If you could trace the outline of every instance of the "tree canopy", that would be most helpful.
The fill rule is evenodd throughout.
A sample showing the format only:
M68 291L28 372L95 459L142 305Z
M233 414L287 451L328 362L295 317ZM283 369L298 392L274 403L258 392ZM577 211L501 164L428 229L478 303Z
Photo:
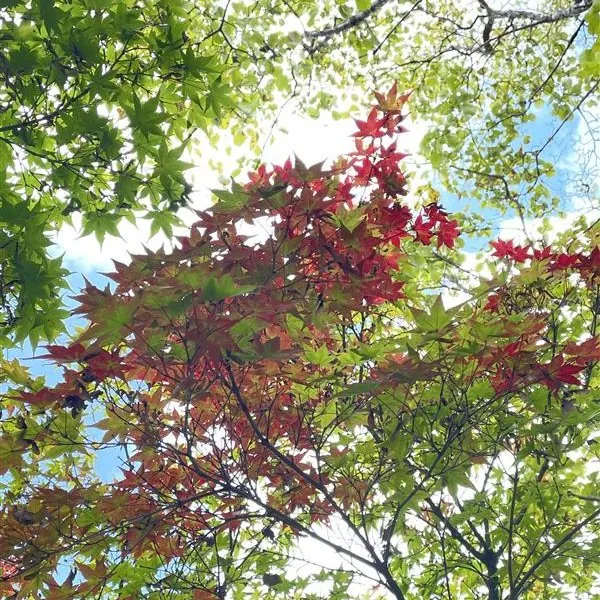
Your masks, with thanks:
M242 183L218 192L215 205L197 213L198 221L174 249L133 257L131 265L117 264L106 289L88 284L77 299L89 326L72 343L47 345L45 357L63 370L63 381L50 387L13 362L11 390L4 399L0 459L3 502L0 517L1 594L14 598L150 598L155 599L266 598L536 598L595 597L598 574L600 498L598 491L598 395L600 256L597 226L577 225L550 245L521 245L509 240L494 240L486 276L460 278L466 300L450 308L441 296L449 277L458 278L452 250L461 236L460 223L437 202L408 203L402 153L396 139L403 130L405 95L394 86L357 125L355 151L330 165L306 166L297 160L273 167L261 165ZM117 448L123 469L111 482L96 477L94 461Z
M600 501L598 477L600 250L598 222L581 219L563 227L552 242L524 227L529 219L597 207L600 0L541 0L534 3L481 0L218 0L0 0L0 350L44 344L43 357L62 378L56 385L34 375L19 359L0 360L0 597L59 599L429 598L506 600L597 596ZM69 271L51 247L52 236L67 224L80 223L82 234L117 235L122 220L143 220L175 241L173 249L146 253L116 265L105 290L86 282L74 313L87 321L73 339L58 338L70 313L62 305ZM345 117L365 110L374 89L382 90L370 112L356 122L355 149L334 162L309 166L296 159L272 167L259 158L287 105L309 116ZM173 239L179 209L191 207L193 158L228 144L240 145L249 176L214 194L214 206L195 210L196 222L186 235ZM413 187L402 144L408 102L412 118L428 126L420 150L422 188ZM471 234L492 246L475 271L465 264L460 251ZM493 230L499 215L520 218L526 241L498 239ZM122 467L102 478L101 463Z
M1 71L0 110L0 166L2 197L0 212L0 295L1 345L10 346L14 341L52 339L62 328L65 313L61 311L60 292L66 273L59 260L48 255L48 234L80 214L84 233L116 234L119 221L147 216L155 229L171 235L177 209L187 203L191 188L184 175L187 165L183 153L194 146L194 131L205 130L214 142L225 128L237 144L248 144L254 157L260 143L256 120L274 119L283 103L292 100L312 115L326 110L345 115L350 105L364 107L365 90L397 80L401 89L413 90L413 115L431 124L421 150L435 172L435 192L448 190L462 198L525 215L541 214L550 206L569 208L566 192L594 199L596 123L588 113L597 109L599 5L597 1L545 0L532 9L498 7L486 0L397 2L389 0L279 0L272 2L154 0L113 2L102 0L6 0L0 4ZM587 126L582 179L557 195L553 179L560 149L552 151L566 123L577 115ZM553 129L542 140L531 130L535 123L553 115ZM471 216L479 228L484 225L477 209Z

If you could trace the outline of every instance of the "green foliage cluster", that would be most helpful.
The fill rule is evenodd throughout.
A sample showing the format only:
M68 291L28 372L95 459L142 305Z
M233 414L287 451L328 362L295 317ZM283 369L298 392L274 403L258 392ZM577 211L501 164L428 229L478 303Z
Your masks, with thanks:
M123 217L133 222L142 214L153 220L154 227L171 235L177 210L189 201L190 186L183 173L189 166L181 157L196 129L210 130L230 113L257 84L248 73L250 59L238 60L223 28L224 9L209 3L162 1L135 2L35 0L31 2L7 1L0 9L0 69L2 80L0 92L0 167L2 198L0 213L2 346L29 337L35 344L40 337L52 339L61 329L59 290L65 283L59 260L48 257L48 235L81 214L83 234L94 233L101 242L107 234L118 235L118 224ZM238 83L243 72L246 82Z

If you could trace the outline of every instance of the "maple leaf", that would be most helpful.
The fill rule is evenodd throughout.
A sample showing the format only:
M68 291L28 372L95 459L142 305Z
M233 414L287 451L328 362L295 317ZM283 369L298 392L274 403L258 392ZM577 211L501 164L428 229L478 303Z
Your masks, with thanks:
M90 357L90 351L84 347L81 343L75 343L69 346L49 345L43 346L48 350L48 354L39 356L38 358L49 358L58 363L65 363L80 362Z
M36 406L48 406L57 403L62 403L66 395L62 389L50 388L45 387L35 392L22 391L17 398L27 404L30 404Z
M425 221L421 214L416 217L413 226L413 230L415 233L416 240L420 242L425 245L429 245L433 236L433 227L434 223L431 221Z
M385 123L385 119L379 119L377 108L373 108L369 114L366 121L358 120L354 120L359 130L352 135L356 137L369 137L378 138L383 136L384 134L382 127Z
M374 93L378 103L376 108L386 113L393 114L397 114L401 112L404 105L408 100L410 98L411 92L399 95L396 81L385 95L379 92Z
M513 249L511 257L515 262L519 263L523 262L529 258L529 254L530 246L524 246L516 245Z
M373 177L374 171L374 165L368 158L364 158L355 168L355 181L361 185L366 184Z
M438 247L444 245L450 248L454 248L455 241L460 234L458 223L456 220L447 220L440 222L437 234L437 243Z
M552 250L550 246L546 246L540 250L541 249L533 249L533 258L540 261L548 259L553 256Z
M580 258L580 254L570 255L565 253L561 253L554 256L554 260L550 266L551 271L568 269L574 266L579 262Z
M435 223L447 220L448 214L436 201L425 206L423 210L430 220Z
M87 359L87 371L95 377L96 379L101 380L109 376L123 375L123 365L119 355L118 349L109 352L104 349L96 353L95 353Z
M555 390L559 388L562 384L566 384L579 386L582 383L576 375L585 369L585 365L579 365L566 362L562 355L557 355L548 364L538 366L538 371L541 377L540 381L550 389Z
M585 367L585 366L573 364L563 364L559 369L556 374L556 378L560 381L564 383L575 385L580 385L581 383L578 377L575 377L575 375L581 372Z
M565 345L564 353L573 357L574 361L586 363L597 360L600 360L600 341L597 337L593 337L581 343L574 342L570 342Z
M596 246L587 256L583 254L573 255L578 257L578 261L577 264L583 277L594 277L600 275L600 248Z
M504 258L511 255L513 248L513 242L510 240L506 241L500 240L489 243L494 249L493 256L500 258Z
M519 245L515 246L512 240L505 241L501 240L498 240L489 244L494 248L493 256L501 258L509 258L518 263L523 262L529 258L529 246L521 246Z
M497 311L500 305L502 298L499 294L491 294L488 298L483 310L493 312Z
M394 203L391 207L382 207L382 218L384 219L384 223L391 226L396 230L404 230L410 221L411 217L411 211L407 206Z
M245 187L249 191L255 189L264 189L270 185L270 179L272 175L272 172L267 171L266 165L260 164L256 171L248 173L248 178L249 180Z

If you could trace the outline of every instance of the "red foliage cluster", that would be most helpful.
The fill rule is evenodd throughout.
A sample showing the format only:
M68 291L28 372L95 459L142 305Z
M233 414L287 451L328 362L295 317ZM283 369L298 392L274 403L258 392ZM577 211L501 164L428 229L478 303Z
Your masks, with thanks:
M264 166L249 175L250 181L244 189L250 196L244 208L244 217L249 223L266 214L273 218L274 240L287 239L299 268L293 277L300 277L326 297L345 297L347 308L356 309L364 302L371 304L400 298L402 282L397 279L401 240L407 237L426 245L436 236L438 247L443 245L452 248L459 233L457 221L448 219L447 213L435 204L427 206L414 219L410 208L398 202L398 197L406 195L406 180L399 163L406 155L397 151L395 135L404 130L401 124L404 118L399 111L401 98L394 86L386 96L381 96L381 104L397 107L385 113L375 106L366 121L357 121L356 151L338 163L332 170L322 171L319 164L308 169L297 160L295 166L289 160L282 166L269 170ZM231 217L218 213L218 206L203 214L198 225L206 234L221 234L224 226L230 235L221 248L229 251L235 243ZM246 264L258 260L256 249L242 246L239 253L245 253ZM347 218L348 209L363 209L353 220Z
M318 395L297 399L293 385L319 375L319 367L296 358L306 347L336 348L329 324L349 319L350 313L403 297L401 263L408 244L453 246L460 230L441 207L433 203L416 214L399 199L406 194L406 180L399 165L404 155L396 150L395 134L403 131L401 109L404 101L394 87L358 126L355 151L329 169L290 161L271 169L261 165L244 186L219 194L220 202L198 214L198 222L170 255L159 253L138 258L130 265L116 264L114 292L86 285L79 310L92 324L84 339L94 339L93 345L49 346L46 356L65 366L65 381L54 388L20 394L21 401L39 406L70 409L75 416L85 409L105 383L141 381L157 390L124 398L123 405L107 405L107 422L98 424L140 450L130 458L140 464L138 471L127 471L116 485L116 494L98 500L103 514L117 526L124 514L135 522L154 510L156 490L168 489L179 505L128 530L124 550L136 554L152 543L165 558L179 556L181 549L167 533L178 526L205 531L215 526L217 513L202 512L193 500L204 495L221 495L218 526L235 529L243 519L243 492L223 478L222 465L242 460L245 478L266 482L268 509L287 516L310 505L310 521L327 519L338 501L349 503L347 484L316 470L308 456L315 449L311 414L330 397L326 387ZM191 466L179 464L186 440L183 431L192 436L198 453ZM266 233L255 241L243 234L242 221ZM289 331L287 316L294 315L303 326L295 334ZM271 445L288 448L282 456ZM144 448L161 446L161 452L148 452ZM34 442L42 444L44 432Z
M486 366L496 365L496 373L493 378L494 387L498 391L514 390L532 383L540 383L555 391L566 385L582 385L579 376L591 362L600 358L600 346L596 337L591 338L582 344L570 343L562 354L558 354L549 361L541 363L537 360L535 344L540 342L539 331L545 328L543 315L533 315L529 329L518 340L498 349L488 359ZM554 251L550 245L539 249L526 245L517 245L511 240L499 240L490 243L493 249L493 256L511 261L515 264L522 264L527 262L541 266L540 277L548 279L565 275L577 275L587 286L596 285L600 282L600 248L594 247L589 253L579 252L571 253ZM505 285L496 292L488 296L484 310L495 313L504 310L510 311L509 302L510 296Z
M494 250L493 255L502 259L506 258L518 264L528 261L545 263L549 273L560 271L570 271L580 274L582 278L591 284L599 282L600 272L600 247L595 247L588 253L578 252L574 253L556 252L548 245L541 249L536 249L529 245L524 246L516 245L511 241L498 240L490 243Z

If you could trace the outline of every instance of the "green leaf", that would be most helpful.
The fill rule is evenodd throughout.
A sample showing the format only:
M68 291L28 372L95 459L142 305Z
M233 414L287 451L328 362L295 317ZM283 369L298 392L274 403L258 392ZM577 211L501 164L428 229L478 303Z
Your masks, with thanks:
M365 381L363 382L355 383L348 386L343 389L335 394L335 397L350 397L365 394L369 394L374 391L380 389L382 384L378 381Z
M444 328L450 324L457 309L452 309L447 311L444 307L441 295L438 294L428 313L424 311L414 308L410 308L417 325L427 331L438 331Z
M255 286L250 286L246 285L242 286L237 285L229 275L225 275L221 277L210 276L204 283L201 296L202 300L208 302L217 302L227 298L247 293L253 290Z
M56 30L62 15L61 11L56 8L53 0L38 0L40 13L43 21L48 31Z
M211 190L214 195L218 198L218 202L215 205L215 209L224 213L235 212L246 206L249 200L249 194L240 189L234 189L232 190Z
M305 352L306 359L311 362L319 366L325 366L333 360L333 356L325 345L322 345L316 349L310 349Z
M106 234L107 234L119 237L118 225L119 219L118 215L102 212L95 212L97 213L88 215L84 220L82 235L94 234L100 243L103 244Z

